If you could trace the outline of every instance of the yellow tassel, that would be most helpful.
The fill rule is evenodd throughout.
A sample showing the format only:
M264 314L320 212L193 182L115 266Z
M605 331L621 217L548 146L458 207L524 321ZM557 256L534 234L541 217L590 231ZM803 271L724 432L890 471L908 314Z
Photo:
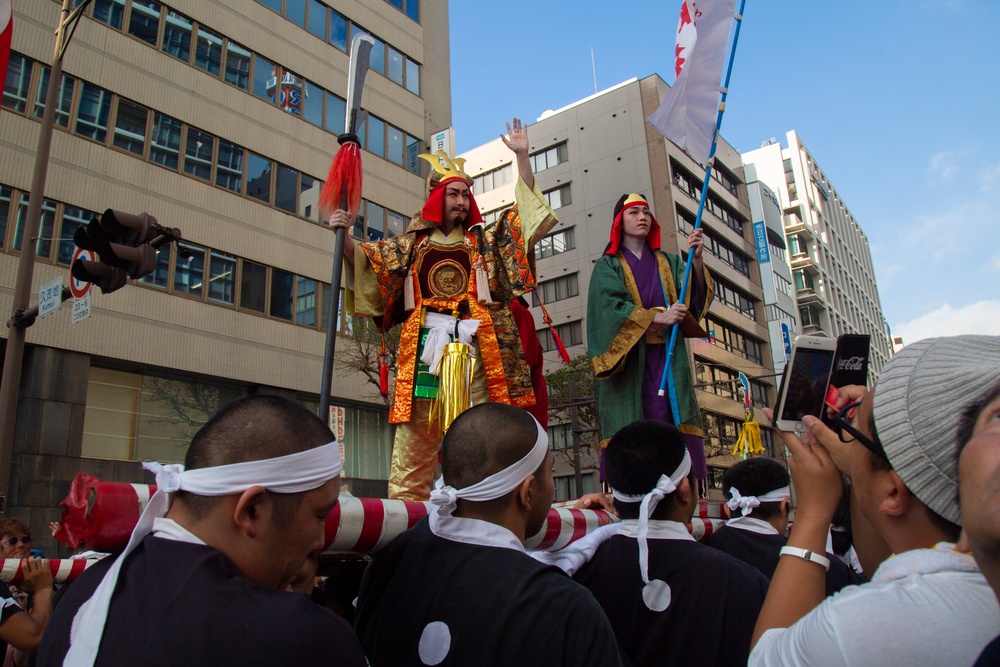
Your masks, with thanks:
M415 307L415 293L412 273L407 273L404 283L404 309L407 311L412 311Z
M489 285L489 279L483 258L478 256L475 263L476 275L477 299L480 303L489 304L493 302L490 292Z
M737 441L731 453L735 456L744 459L763 453L765 451L761 441L760 425L751 418L748 413Z
M446 345L439 366L439 385L432 414L442 435L447 431L453 421L471 405L471 384L475 361L469 345L459 342L453 342Z

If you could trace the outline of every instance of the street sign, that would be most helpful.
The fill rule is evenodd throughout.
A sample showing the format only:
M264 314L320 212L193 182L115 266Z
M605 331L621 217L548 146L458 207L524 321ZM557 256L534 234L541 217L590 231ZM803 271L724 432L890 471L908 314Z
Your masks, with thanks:
M87 295L91 287L92 283L80 280L71 276L70 288L72 295L77 299L81 299ZM79 259L87 261L95 261L98 259L93 251L77 248L72 257L71 266Z
M344 443L346 416L346 408L337 406L330 406L329 411L329 428L334 434L338 442L341 457L341 461L345 461L345 447Z
M73 301L72 314L72 323L74 324L82 320L90 317L91 313L91 296L88 292L84 296Z
M39 294L38 313L39 318L43 317L61 308L62 300L62 276L41 287Z

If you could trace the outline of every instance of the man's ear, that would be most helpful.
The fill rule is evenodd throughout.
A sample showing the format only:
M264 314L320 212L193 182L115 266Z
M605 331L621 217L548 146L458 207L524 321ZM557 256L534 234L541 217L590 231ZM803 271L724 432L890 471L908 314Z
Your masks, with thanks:
M269 511L270 499L264 487L257 485L249 488L240 495L233 512L233 520L238 529L251 538L255 537L260 526L265 510L265 505Z
M876 482L876 487L881 498L879 505L879 512L887 516L898 517L903 515L910 509L913 499L913 495L894 469L880 475Z
M525 512L529 511L535 498L537 491L537 483L535 475L529 475L517 488L517 499L519 509Z
M677 487L676 496L678 503L684 506L690 504L693 498L697 498L697 492L696 487L693 487L691 483L691 477L689 476L683 479Z

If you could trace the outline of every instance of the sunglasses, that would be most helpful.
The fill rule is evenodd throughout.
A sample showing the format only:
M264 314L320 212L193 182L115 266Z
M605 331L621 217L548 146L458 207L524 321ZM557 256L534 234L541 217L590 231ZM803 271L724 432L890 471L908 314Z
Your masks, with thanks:
M881 445L869 438L852 425L851 420L855 411L861 404L859 401L845 406L835 414L834 419L836 431L841 442L846 443L857 441L870 451L888 462L888 458Z
M29 536L25 535L20 537L13 537L7 538L4 542L8 545L13 547L18 545L18 543L29 545L33 539Z

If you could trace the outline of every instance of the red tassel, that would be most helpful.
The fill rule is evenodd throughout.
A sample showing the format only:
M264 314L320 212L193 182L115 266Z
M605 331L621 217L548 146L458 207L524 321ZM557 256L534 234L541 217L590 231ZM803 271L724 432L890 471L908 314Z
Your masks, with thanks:
M380 361L379 370L379 389L380 393L383 397L387 397L389 392L388 385L388 365L384 358Z
M570 357L556 330L550 326L549 328L555 345L564 363L570 363Z
M319 207L324 220L330 216L332 212L343 206L343 196L346 191L346 207L353 220L357 215L360 207L362 188L362 169L360 148L356 142L356 137L352 140L348 134L341 138L341 146L331 164L327 179L321 191L319 199Z

